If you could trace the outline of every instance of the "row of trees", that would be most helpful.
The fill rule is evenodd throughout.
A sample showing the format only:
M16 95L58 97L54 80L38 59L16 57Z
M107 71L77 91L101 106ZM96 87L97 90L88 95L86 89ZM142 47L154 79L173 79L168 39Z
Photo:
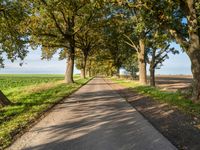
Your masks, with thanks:
M20 0L3 0L0 4L0 56L7 53L7 57L13 61L17 58L23 59L27 53L27 47L30 46L34 49L39 47L42 51L42 57L49 60L58 51L60 55L60 59L67 59L67 65L65 79L66 83L73 83L73 75L74 63L76 63L77 68L81 70L82 77L85 78L86 74L91 75L99 74L111 75L119 75L120 68L123 68L133 76L139 69L139 81L143 84L147 84L147 79L146 66L148 62L150 66L150 84L155 87L155 69L160 67L165 59L167 59L169 53L178 54L177 50L170 46L170 42L177 42L190 58L192 64L193 82L193 100L200 100L200 14L200 2L193 0L107 0L105 1L97 0L30 0L26 1ZM3 66L3 56L0 60L1 65Z

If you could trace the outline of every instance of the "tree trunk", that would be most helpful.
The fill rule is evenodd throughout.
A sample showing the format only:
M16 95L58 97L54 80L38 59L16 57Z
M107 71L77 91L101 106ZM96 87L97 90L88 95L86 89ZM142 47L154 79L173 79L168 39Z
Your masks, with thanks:
M187 53L191 53L189 55L191 61L191 65L193 77L193 81L192 85L193 87L192 100L196 102L197 100L199 103L200 99L200 47L199 45L199 50L196 50L192 51L191 49L195 48L191 46L190 51ZM194 44L193 42L192 45Z
M140 46L140 51L138 53L139 69L139 81L140 83L145 85L146 83L147 85L147 80L146 69L145 54L145 44L144 40L141 39L139 42Z
M150 69L150 86L154 86L155 88L155 69L152 67L150 67L149 71Z
M200 102L200 38L199 31L200 33L199 27L197 15L197 11L195 8L195 1L193 0L188 0L186 1L188 8L189 11L187 11L188 15L187 17L188 21L188 26L189 40L189 47L187 53L189 55L191 62L191 66L193 77L193 93L192 97L193 101L197 101Z
M88 77L91 77L91 68L89 66L88 71Z
M155 88L155 74L156 60L156 49L153 49L152 54L152 58L150 62L150 69L149 67L150 75L150 86L154 86Z
M74 65L75 51L75 45L73 41L71 44L70 42L70 48L67 59L67 66L65 76L65 82L68 83L74 83L73 77Z
M83 64L83 68L81 70L81 78L85 79L86 77L86 66L87 60L87 56L84 56Z
M8 98L4 95L2 91L0 89L0 106L4 106L3 107L11 104L11 103Z
M80 70L81 72L80 74L81 78L85 79L85 70L83 68Z
M87 76L90 77L91 77L91 62L92 61L88 60L88 64L86 68Z
M134 68L132 68L131 71L131 78L133 81L136 77L136 73ZM127 77L128 77L128 76L127 75Z
M120 77L120 67L117 67L116 77L117 76L119 79Z

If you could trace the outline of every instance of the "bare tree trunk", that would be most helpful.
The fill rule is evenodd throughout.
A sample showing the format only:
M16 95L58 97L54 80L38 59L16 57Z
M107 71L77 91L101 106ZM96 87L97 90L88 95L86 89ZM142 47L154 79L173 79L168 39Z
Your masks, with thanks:
M156 49L153 49L152 54L152 58L150 62L150 69L149 67L150 75L150 86L154 86L155 88L155 70L156 62L155 61L156 57L155 59L156 55Z
M116 77L117 76L119 79L120 77L120 67L117 67Z
M193 77L193 93L192 97L193 101L200 101L200 35L199 24L197 16L197 11L195 8L195 1L193 0L188 0L186 1L188 8L189 11L187 11L188 15L187 17L188 21L188 27L189 39L190 39L189 43L189 47L187 53L189 55L191 62L191 66Z
M67 66L65 76L65 82L68 83L74 83L73 77L74 65L75 51L75 45L76 44L72 43L70 45L70 50L68 54L67 61Z
M0 91L0 106L4 106L3 107L11 104L10 100L5 96L1 90Z
M200 101L200 45L198 50L190 50L194 48L195 47L191 46L189 52L187 53L191 53L189 55L191 61L191 65L193 77L193 81L192 85L193 87L192 100L195 101ZM195 45L193 42L192 45L194 44Z
M150 67L150 86L154 86L155 88L155 69L152 67Z
M81 72L80 74L81 78L85 79L85 70L83 68L80 70Z
M88 76L91 77L91 70L89 66L88 71Z
M84 56L83 64L83 68L81 70L81 78L85 79L86 77L86 66L87 60L87 56Z
M139 69L139 81L140 83L145 85L146 83L147 85L147 80L146 69L145 54L145 44L144 40L141 39L139 42L140 46L140 51L138 53Z
M92 61L88 60L88 64L86 68L86 73L88 77L91 77L91 62Z

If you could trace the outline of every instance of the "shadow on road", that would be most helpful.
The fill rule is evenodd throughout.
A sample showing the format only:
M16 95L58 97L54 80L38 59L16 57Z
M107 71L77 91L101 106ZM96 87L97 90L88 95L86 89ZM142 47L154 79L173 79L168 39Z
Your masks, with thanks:
M147 128L146 124L146 120L137 121L135 120L140 120L137 115L133 109L127 109L127 105L122 98L119 102L119 96L112 90L103 90L105 91L90 92L75 94L70 98L70 101L66 101L53 111L58 111L61 109L70 109L70 112L73 112L73 119L66 120L61 124L47 127L43 128L38 128L34 131L41 133L43 132L48 133L48 143L25 149L23 150L29 150L27 149L36 150L51 150L49 149L58 150L73 150L115 150L140 150L146 147L143 143L147 143L153 146L148 148L153 150L155 145L160 142L160 138L153 138L155 137L154 133L145 133L149 130L144 130ZM80 101L76 101L77 98ZM150 135L147 137L146 135Z

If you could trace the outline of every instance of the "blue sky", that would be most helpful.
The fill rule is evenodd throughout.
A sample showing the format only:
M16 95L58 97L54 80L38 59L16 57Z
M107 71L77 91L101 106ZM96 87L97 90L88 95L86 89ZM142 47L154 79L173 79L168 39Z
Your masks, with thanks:
M174 43L173 44L172 42L171 47L177 48L175 49L179 50L179 54L173 55L174 54L169 54L169 59L168 59L164 62L162 67L161 68L156 70L156 74L168 74L166 75L170 74L174 75L179 74L189 75L193 74L191 72L191 63L188 56L187 56L185 52L183 52L178 44Z
M17 62L12 63L8 60L5 60L5 68L0 68L0 74L12 74L17 73L22 74L26 73L27 74L64 74L66 66L66 60L61 60L63 61L58 60L58 55L56 55L49 61L45 60L41 60L41 52L38 48L38 50L30 50L30 51L27 57L25 58L23 66L19 66L19 62L15 61ZM190 60L189 59L187 55L181 51L179 46L173 42L172 46L180 50L180 54L178 55L169 55L170 58L164 62L164 67L163 65L161 69L156 70L156 74L191 74ZM75 67L75 72L73 73L79 73L79 72Z

